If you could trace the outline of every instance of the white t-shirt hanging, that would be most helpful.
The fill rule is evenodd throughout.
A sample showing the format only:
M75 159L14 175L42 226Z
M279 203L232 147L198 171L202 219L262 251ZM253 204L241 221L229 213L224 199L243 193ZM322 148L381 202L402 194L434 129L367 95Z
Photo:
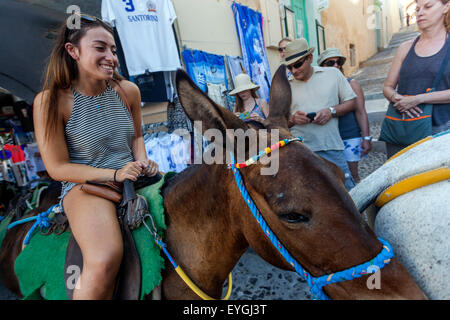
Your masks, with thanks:
M176 18L176 14L171 0L102 0L101 14L104 21L108 22L116 27L121 41L129 74L132 76L143 74L147 69L151 72L164 71L173 71L181 67L175 39L172 28L172 24Z

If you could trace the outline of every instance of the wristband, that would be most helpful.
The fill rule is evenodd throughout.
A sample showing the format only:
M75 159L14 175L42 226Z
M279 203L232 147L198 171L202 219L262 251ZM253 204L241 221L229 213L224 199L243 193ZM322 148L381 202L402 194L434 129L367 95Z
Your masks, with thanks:
M362 138L364 139L362 140L365 140L371 142L372 140L372 136L366 136Z
M391 95L390 100L390 102L392 102L392 98L394 97L395 94L396 96L397 92L395 92Z
M116 178L117 171L120 169L116 169L114 173L114 180L112 180L116 183L117 183Z

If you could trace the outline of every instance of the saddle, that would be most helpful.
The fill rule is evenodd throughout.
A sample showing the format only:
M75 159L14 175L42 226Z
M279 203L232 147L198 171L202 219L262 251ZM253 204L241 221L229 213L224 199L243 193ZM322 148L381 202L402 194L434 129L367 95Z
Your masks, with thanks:
M141 286L141 263L138 252L135 245L131 230L139 227L145 215L148 211L147 200L143 197L136 194L135 190L139 189L157 182L163 177L159 174L153 177L142 176L134 184L131 180L126 180L123 185L115 183L111 183L101 184L93 182L87 182L81 186L81 190L90 194L104 198L113 201L117 206L117 212L122 234L123 244L123 256L120 268L117 276L113 299L122 300L137 300L140 298ZM73 266L77 266L81 272L83 265L83 260L81 250L72 234L67 247L64 267L65 273L64 277L66 286L67 299L72 300L74 287L68 285L73 274L66 271L73 270Z

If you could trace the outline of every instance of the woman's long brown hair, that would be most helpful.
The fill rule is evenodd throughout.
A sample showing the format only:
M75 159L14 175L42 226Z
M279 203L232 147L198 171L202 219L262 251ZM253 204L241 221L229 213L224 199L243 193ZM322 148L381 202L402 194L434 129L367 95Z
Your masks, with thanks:
M93 17L92 21L82 18L85 15L80 15L80 29L68 29L66 22L61 26L57 39L50 56L45 75L43 90L46 94L42 94L42 99L41 103L44 111L47 115L45 126L45 138L48 142L50 136L56 132L56 127L59 117L58 102L60 90L64 90L70 88L73 82L78 76L78 70L76 61L69 55L65 48L65 44L70 41L75 47L79 45L80 41L89 29L98 27L102 27L113 35L113 29L98 18ZM114 71L114 79L120 80L125 79L116 71Z
M234 112L239 112L241 113L245 111L243 101L237 93L235 96L235 102L236 100ZM257 99L259 98L256 92L257 91L253 89L252 91L251 89L251 94L253 98Z

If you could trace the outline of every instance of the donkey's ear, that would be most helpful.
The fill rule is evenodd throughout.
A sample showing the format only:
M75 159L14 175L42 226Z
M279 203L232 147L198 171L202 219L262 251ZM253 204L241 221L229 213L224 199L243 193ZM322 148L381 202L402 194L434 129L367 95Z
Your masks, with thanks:
M237 129L241 128L245 130L249 127L231 112L227 109L219 106L212 100L196 85L185 71L181 69L178 69L176 75L176 86L179 99L182 106L191 121L202 121L202 130L203 132L209 129L219 129L224 134L226 133L226 129Z
M269 119L271 123L277 125L281 127L288 128L288 120L290 115L291 99L292 101L291 93L291 89L286 73L286 67L283 65L281 65L276 72L273 78L271 87L269 107L270 107L268 120Z

